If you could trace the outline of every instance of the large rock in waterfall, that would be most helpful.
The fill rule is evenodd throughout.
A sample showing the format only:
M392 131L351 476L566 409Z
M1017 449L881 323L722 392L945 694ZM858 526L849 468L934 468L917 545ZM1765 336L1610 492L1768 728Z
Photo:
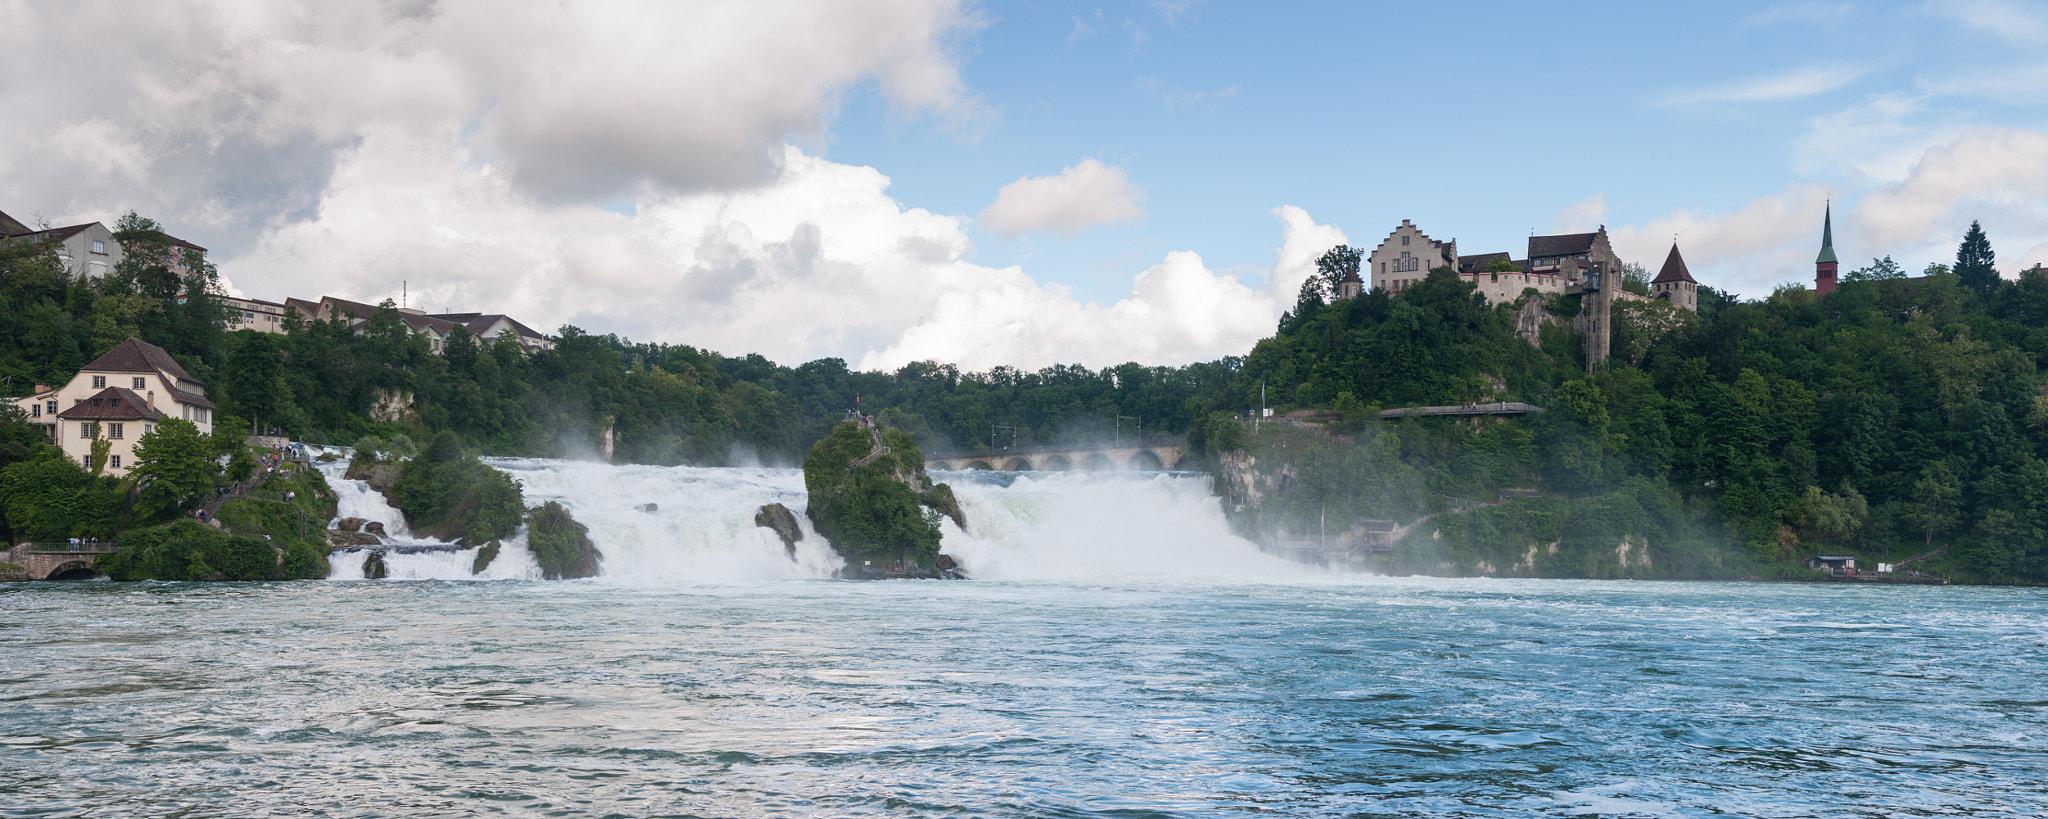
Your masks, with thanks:
M803 539L803 533L795 514L781 503L770 503L760 507L754 519L757 526L767 528L775 532L784 544L786 554L793 562L796 558L795 545Z
M554 500L529 510L526 520L528 531L528 547L542 570L544 577L551 580L593 577L598 573L603 558L587 535L589 528L572 518L568 511Z
M951 516L964 527L964 519L948 485L934 485L924 470L922 452L908 434L898 429L883 430L869 422L848 420L838 425L829 436L815 444L803 462L808 500L806 513L817 530L848 563L841 576L851 578L935 578L943 576L940 548L942 516Z

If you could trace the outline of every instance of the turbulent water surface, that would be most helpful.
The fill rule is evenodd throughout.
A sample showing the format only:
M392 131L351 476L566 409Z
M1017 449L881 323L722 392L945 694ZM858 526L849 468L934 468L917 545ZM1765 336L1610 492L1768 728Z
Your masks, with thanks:
M795 562L750 522L753 505L800 495L800 476L785 470L667 470L524 461L499 463L524 481L529 498L569 503L606 554L606 577L558 584L526 580L519 547L494 582L442 579L235 584L50 583L0 585L0 816L1525 816L1759 816L2040 815L2048 812L2048 636L2040 591L1978 588L1390 579L1317 575L1269 559L1225 533L1199 478L1051 476L963 490L973 535L949 530L948 543L985 580L863 583L828 580L831 557L811 536ZM468 577L469 554L391 555L394 577Z

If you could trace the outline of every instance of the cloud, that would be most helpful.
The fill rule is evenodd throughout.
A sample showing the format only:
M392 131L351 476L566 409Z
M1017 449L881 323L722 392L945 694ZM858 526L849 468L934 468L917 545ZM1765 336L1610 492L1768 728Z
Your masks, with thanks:
M1863 238L1882 249L1958 240L1968 222L1976 218L2037 241L2048 233L2048 134L2033 130L1989 129L1966 131L1952 142L1928 148L1903 181L1876 190L1858 201L1854 217Z
M1552 234L1591 232L1604 222L1608 210L1602 193L1571 204L1554 216L1550 228Z
M972 368L1080 363L1101 366L1127 361L1172 364L1242 353L1267 334L1320 253L1343 238L1296 208L1281 208L1283 248L1263 283L1210 271L1194 253L1175 252L1133 277L1130 293L1109 305L1081 302L1063 285L1039 281L1019 267L990 268L972 264L965 220L902 206L887 195L888 178L872 168L843 165L785 147L775 183L743 191L645 194L628 215L590 204L559 203L519 196L509 173L468 153L455 126L425 129L393 124L371 129L340 161L312 219L274 230L251 255L221 261L234 286L260 298L339 296L373 302L395 295L406 280L416 307L502 310L549 332L566 322L639 340L686 343L730 353L759 352L783 363L836 355L864 368L891 368L930 357Z
M565 2L512 6L480 0L401 4L370 0L305 0L251 6L219 0L171 0L141 5L104 0L64 4L12 4L0 33L0 76L52 78L57 81L0 84L0 140L12 147L0 157L0 196L75 219L110 219L124 209L175 215L178 229L213 233L215 247L238 250L269 226L301 217L326 183L337 156L356 147L367 130L390 122L423 129L457 125L474 156L492 160L519 194L561 202L663 191L731 190L773 182L790 139L822 139L840 94L869 82L902 118L931 116L947 127L971 131L987 114L964 86L953 44L986 24L958 0L780 1L772 14L745 0L685 4Z
M1891 181L1903 178L1928 145L1953 139L1962 129L1928 106L1929 97L1887 93L1870 98L1833 113L1816 116L1808 121L1808 131L1795 142L1792 165L1797 172L1811 176L1848 176L1858 183L1880 180Z
M1003 234L1012 236L1037 230L1054 230L1069 238L1091 227L1141 220L1145 217L1145 190L1131 183L1122 168L1105 165L1091 158L1064 169L1057 176L1025 177L1001 187L995 201L979 214L981 223Z
M1762 102L1795 99L1822 94L1845 86L1866 74L1868 69L1846 65L1803 67L1772 75L1746 79L1730 83L1671 92L1666 94L1661 101L1668 105L1716 103Z
M1967 27L1980 30L2012 43L2023 45L2037 45L2048 43L2048 16L2037 6L2026 6L2000 0L1931 0L1925 5L1928 11L1951 19Z
M1692 272L1703 284L1753 297L1767 295L1774 283L1812 280L1812 261L1818 250L1826 192L1820 185L1793 184L1776 193L1757 198L1728 213L1704 213L1682 210L1636 225L1610 227L1610 238L1620 258L1653 268L1663 260L1675 238ZM1837 219L1838 240L1842 223Z
M1835 191L1835 247L1845 267L1859 267L1869 259L1890 255L1909 270L1950 259L1970 221L1980 220L2002 252L1998 267L2007 273L2048 261L2048 133L2021 129L1972 129L1943 142L1923 146L1897 180L1872 180L1852 191ZM1650 264L1662 258L1675 234L1691 270L1704 283L1753 296L1765 295L1775 282L1810 282L1827 188L1811 183L1791 185L1776 193L1762 196L1729 213L1697 213L1685 209L1644 223L1609 230L1622 259Z

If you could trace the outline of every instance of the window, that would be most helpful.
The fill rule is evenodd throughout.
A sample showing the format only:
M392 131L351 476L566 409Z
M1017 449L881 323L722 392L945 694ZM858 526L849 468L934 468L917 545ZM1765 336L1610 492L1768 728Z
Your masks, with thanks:
M108 424L108 438L116 440L124 438L124 424L116 422Z
M47 414L54 416L58 414L58 401L52 400L47 402Z
M91 252L95 254L106 255L106 250L104 240L93 240L91 243Z
M1409 246L1411 237L1404 234L1401 238L1401 244L1404 246Z
M146 379L141 377L132 378L132 388L139 390L146 388Z
M153 425L149 423L145 423L142 425L143 433L145 436L149 435L153 430Z
M113 469L118 469L122 468L121 460L121 456L117 455L111 455L109 466Z
M97 423L84 422L80 426L80 437L84 439L93 439L97 437Z
M106 386L106 376L92 376L92 387L95 389L104 389Z
M41 417L42 413L42 403L36 403L31 405L31 417Z

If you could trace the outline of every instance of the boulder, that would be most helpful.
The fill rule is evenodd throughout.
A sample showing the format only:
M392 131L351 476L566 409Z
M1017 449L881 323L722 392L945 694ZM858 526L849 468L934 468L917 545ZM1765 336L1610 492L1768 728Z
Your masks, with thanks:
M492 540L484 546L478 549L472 565L472 575L481 575L500 553L501 541L497 540Z
M351 465L345 476L347 479L362 480L373 489L388 496L388 491L398 477L401 467L396 464L369 464L360 462Z
M363 525L363 531L379 537L387 537L384 525L382 522L371 521Z
M388 575L388 570L381 552L373 551L368 553L363 564L363 574L365 579L378 580L386 579Z
M968 531L963 511L950 486L944 483L935 485L919 494L920 503L926 507L932 509L953 520L963 532Z
M332 547L343 548L357 546L374 546L381 545L381 540L374 535L363 533L331 529L323 531L326 540Z
M636 510L646 513L653 513L659 510L658 504L650 502L636 506Z
M785 545L786 554L793 562L796 557L795 544L803 539L803 532L794 514L781 503L771 503L760 507L754 520L757 525L774 531Z
M335 528L342 531L351 533L359 531L362 527L364 523L363 519L356 517L347 517L336 520L334 523Z

